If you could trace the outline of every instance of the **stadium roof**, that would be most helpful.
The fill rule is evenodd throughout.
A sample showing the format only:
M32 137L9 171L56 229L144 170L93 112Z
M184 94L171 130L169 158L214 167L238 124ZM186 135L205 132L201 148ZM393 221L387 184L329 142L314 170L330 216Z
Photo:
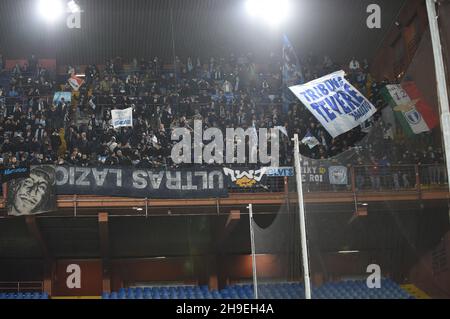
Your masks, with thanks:
M253 52L263 54L281 50L281 30L272 30L261 25L251 22L244 9L245 0L77 0L83 11L81 18L81 29L68 29L63 20L52 26L46 25L39 17L36 8L37 0L2 0L0 4L0 52L7 58L27 58L33 53L42 58L57 58L58 62L63 64L70 63L76 64L103 63L106 58L120 56L128 59L157 56L165 57L170 63L175 47L175 54L182 57L189 56L223 56L231 52ZM370 59L394 21L406 0L291 0L295 13L284 30L297 50L303 55L313 52L323 55L327 54L339 61L353 55L362 58L366 57ZM382 29L370 29L366 26L367 6L372 3L381 5Z

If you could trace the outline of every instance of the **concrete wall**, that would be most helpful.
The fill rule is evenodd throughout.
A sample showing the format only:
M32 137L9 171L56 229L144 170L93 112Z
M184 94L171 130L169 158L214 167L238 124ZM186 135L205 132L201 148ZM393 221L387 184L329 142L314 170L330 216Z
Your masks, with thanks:
M418 287L434 298L450 298L450 232L448 232L436 249L428 253L421 257L419 262L414 266L410 273L410 281ZM433 252L435 253L438 251L444 251L445 262L447 266L446 270L437 272L435 271L436 267L433 267Z

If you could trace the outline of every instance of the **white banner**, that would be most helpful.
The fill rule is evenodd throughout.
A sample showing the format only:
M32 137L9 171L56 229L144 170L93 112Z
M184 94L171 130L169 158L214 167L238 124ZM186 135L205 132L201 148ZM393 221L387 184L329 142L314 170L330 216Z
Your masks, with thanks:
M132 109L131 107L123 110L112 110L111 112L112 120L112 124L114 128L127 127L133 126L133 122Z
M319 121L328 132L334 138L360 125L370 118L376 112L376 108L357 90L344 78L346 72L342 71L338 71L305 84L290 87L290 89Z

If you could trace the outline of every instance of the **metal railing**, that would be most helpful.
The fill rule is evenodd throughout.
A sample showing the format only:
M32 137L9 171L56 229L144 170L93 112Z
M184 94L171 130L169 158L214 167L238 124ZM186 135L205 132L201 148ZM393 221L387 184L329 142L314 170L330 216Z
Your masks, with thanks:
M419 179L421 188L440 188L448 186L448 180L447 171L445 165L435 164L428 164L426 165L421 165L417 167L418 171Z
M391 165L387 166L375 165L349 166L348 172L347 185L334 185L323 180L317 181L304 181L303 185L306 192L364 192L401 191L414 191L438 189L444 189L448 188L448 178L446 174L446 167L442 164L434 164L430 165Z
M328 173L312 175L308 174L303 174L303 185L304 191L309 193L316 192L374 192L393 191L397 192L406 191L436 190L448 188L448 180L445 165L441 164L435 164L433 165L392 165L386 166L374 165L348 166L347 174L347 183L339 185L330 183L327 176ZM282 192L286 191L287 184L291 188L295 189L294 183L295 178L289 177L289 183L285 181L283 177L268 177L264 185L257 184L252 187L245 187L233 186L228 188L229 192L234 193Z
M417 189L418 183L416 176L417 168L413 165L401 165L383 166L372 165L368 166L355 166L353 170L355 175L354 186L354 191L373 191L394 190L398 191L403 190L412 190Z

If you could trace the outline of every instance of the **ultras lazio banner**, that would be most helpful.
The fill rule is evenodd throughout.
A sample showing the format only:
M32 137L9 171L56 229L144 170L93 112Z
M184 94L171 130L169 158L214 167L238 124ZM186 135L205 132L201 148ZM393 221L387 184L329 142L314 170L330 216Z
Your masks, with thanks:
M334 138L360 125L370 118L376 112L376 108L357 90L345 79L345 72L341 70L305 84L290 87L290 89L319 121L328 132Z
M58 166L55 168L56 182L56 193L59 195L67 195L74 194L85 195L118 196L140 198L174 199L181 198L205 198L228 197L226 182L222 170L205 169L187 170L160 170L125 168L108 168L86 167Z

